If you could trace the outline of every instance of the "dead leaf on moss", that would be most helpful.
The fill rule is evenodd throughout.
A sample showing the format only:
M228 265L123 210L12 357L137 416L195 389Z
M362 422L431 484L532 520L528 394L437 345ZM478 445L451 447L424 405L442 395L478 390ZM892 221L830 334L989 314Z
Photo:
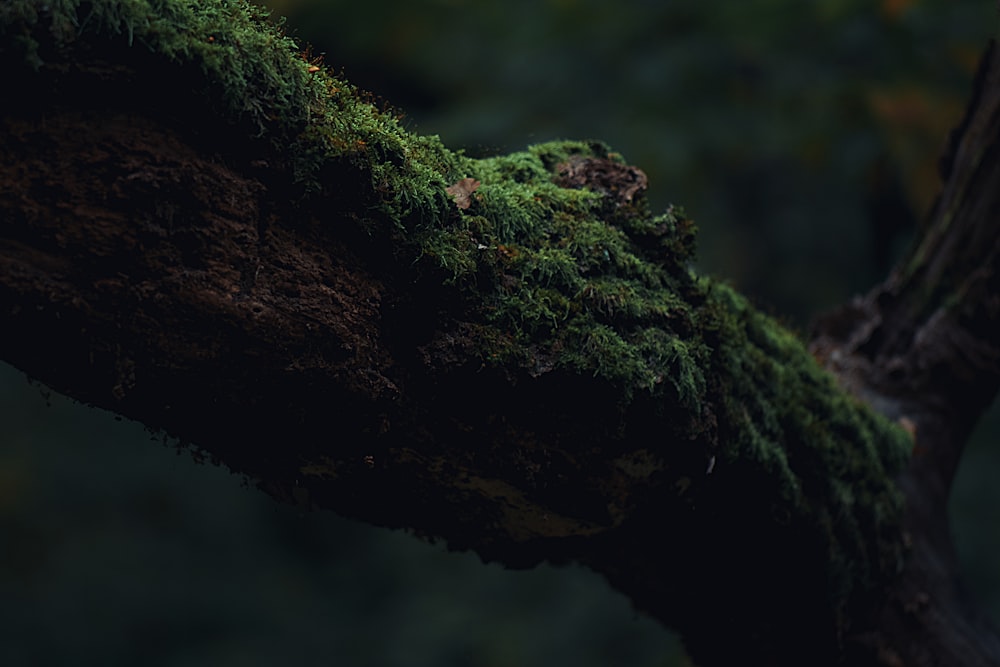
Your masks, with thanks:
M471 178L464 178L449 186L445 190L454 200L458 208L463 210L468 209L471 204L471 196L481 184L477 179Z

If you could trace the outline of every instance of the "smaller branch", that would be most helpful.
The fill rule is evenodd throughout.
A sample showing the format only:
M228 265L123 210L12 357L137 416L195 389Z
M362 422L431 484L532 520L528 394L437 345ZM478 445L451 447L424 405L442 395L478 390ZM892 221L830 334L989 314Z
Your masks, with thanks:
M929 489L946 496L969 432L1000 386L1000 221L1000 142L1000 55L992 44L984 55L975 81L973 99L960 126L952 134L949 151L941 162L946 184L934 207L925 233L882 285L844 307L820 319L815 326L813 352L840 378L843 385L895 420L905 418L916 427L918 443L916 459L930 463L924 473ZM932 448L926 437L932 432L936 434Z
M958 567L948 528L946 510L949 490L971 430L1000 387L1000 232L1000 156L1000 51L992 43L983 56L974 86L973 97L961 125L952 133L948 152L941 163L944 188L930 216L926 231L885 282L864 296L817 321L811 350L839 379L843 386L915 433L914 457L899 480L907 501L906 527L913 544L904 579L882 614L883 636L863 640L884 656L886 665L993 665L1000 661L1000 643L992 623L971 603L957 581ZM932 639L925 645L906 645L891 638L893 631L902 637L911 632Z

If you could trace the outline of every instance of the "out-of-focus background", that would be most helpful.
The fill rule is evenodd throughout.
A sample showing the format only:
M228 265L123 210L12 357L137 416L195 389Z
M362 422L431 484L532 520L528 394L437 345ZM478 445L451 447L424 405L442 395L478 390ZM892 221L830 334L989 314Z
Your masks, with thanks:
M602 138L649 174L653 207L681 204L701 225L699 269L726 279L802 331L809 318L874 283L902 251L937 192L936 159L964 107L978 55L999 24L992 0L745 0L733 4L697 0L322 0L272 0L267 6L288 17L287 29L350 79L406 112L406 125L474 155L488 155L555 138ZM597 576L574 566L512 573L390 531L277 505L221 468L201 464L135 425L53 395L0 364L0 665L98 665L302 665L480 667L549 665L666 667L687 664L672 634L638 614ZM982 423L960 471L951 505L956 538L970 589L1000 621L1000 492L993 480L1000 469L1000 419L995 408Z

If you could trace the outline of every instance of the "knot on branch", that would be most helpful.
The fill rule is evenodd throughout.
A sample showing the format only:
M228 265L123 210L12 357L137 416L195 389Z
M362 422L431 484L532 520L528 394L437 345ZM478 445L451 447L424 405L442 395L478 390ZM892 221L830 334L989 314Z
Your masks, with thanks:
M564 162L557 165L555 183L563 188L576 189L586 188L609 197L619 206L631 204L647 190L648 182L646 174L637 167L618 163L607 158L578 155L572 155Z

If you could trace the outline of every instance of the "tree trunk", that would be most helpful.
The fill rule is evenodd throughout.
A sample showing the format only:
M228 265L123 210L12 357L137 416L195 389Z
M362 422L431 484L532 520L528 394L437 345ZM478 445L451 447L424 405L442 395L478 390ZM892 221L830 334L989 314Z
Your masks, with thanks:
M996 51L987 52L970 109L946 160L947 183L922 242L881 286L818 323L812 351L834 374L823 371L802 343L727 287L694 275L689 268L694 229L678 210L653 215L644 201L645 176L599 144L560 142L489 160L471 160L402 130L392 115L326 72L247 5L220 0L126 9L95 1L89 15L20 0L0 10L0 53L9 89L25 93L0 105L0 316L4 359L67 395L164 430L249 476L276 498L438 538L514 568L575 559L603 573L641 609L680 631L698 665L1000 665L998 635L962 597L944 515L948 488L971 425L995 394L1000 373L997 208L999 70Z

